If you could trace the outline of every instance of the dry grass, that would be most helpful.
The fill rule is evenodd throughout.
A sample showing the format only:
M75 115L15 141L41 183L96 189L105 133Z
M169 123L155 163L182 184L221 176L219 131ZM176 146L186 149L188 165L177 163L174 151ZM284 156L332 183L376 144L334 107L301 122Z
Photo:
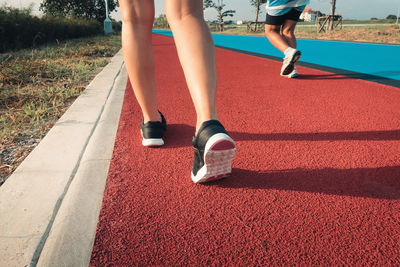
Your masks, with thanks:
M400 44L400 27L393 25L388 26L377 26L355 27L346 27L341 30L336 30L328 32L316 33L316 30L313 28L298 28L296 31L296 36L299 38L311 39L330 40L340 40L347 41L366 42L381 43Z
M295 33L298 38L308 39L331 40L349 41L362 42L385 43L394 44L400 44L400 27L395 25L384 25L374 26L365 24L365 26L359 27L344 27L341 31L339 29L329 32L316 33L316 27L297 27ZM259 36L264 36L264 32L251 33L247 33L245 27L230 27L222 33L225 34L244 35ZM215 33L220 33L218 32L212 32Z
M69 41L56 45L44 47L37 49L0 54L0 181L0 186L5 180L37 144L71 104L80 94L91 80L120 48L120 37L116 35L106 37L102 36Z

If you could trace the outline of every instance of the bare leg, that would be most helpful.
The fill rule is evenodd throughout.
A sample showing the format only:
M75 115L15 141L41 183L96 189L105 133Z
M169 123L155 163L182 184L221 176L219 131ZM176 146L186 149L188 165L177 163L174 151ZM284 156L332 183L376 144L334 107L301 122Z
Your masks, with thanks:
M161 121L158 111L156 95L156 90L153 53L152 48L152 29L154 17L154 2L150 0L119 0L123 23L122 28L122 46L125 64L127 69L130 80L138 102L142 110L145 122L150 121Z
M272 44L273 45L278 49L283 52L290 46L287 42L285 38L280 34L281 26L279 25L270 25L266 24L265 27L265 32L266 36Z
M287 43L290 47L295 48L297 47L297 43L296 38L294 32L297 22L293 20L286 20L283 25L282 28L282 34L284 38L285 38Z
M196 133L202 122L213 119L217 119L216 104L216 77L215 54L215 49L210 32L203 18L203 0L165 0L165 9L168 21L172 30L179 57L197 114L197 118Z

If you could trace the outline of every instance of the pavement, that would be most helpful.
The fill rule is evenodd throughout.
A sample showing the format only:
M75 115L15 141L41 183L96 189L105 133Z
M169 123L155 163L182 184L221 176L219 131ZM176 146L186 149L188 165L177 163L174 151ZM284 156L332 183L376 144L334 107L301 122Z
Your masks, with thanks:
M232 178L204 186L194 184L189 180L192 152L190 145L195 115L171 38L154 34L157 81L160 99L168 99L159 104L169 124L164 148L151 150L141 147L138 126L140 111L127 80L120 51L103 70L0 189L0 266L206 265L337 264L363 264L400 265L400 212L400 157L400 90L396 87L300 66L301 79L291 80L279 77L280 63L274 60L217 48L218 100L221 120L237 143L238 153L233 163ZM177 105L182 111L176 112Z
M123 64L122 51L115 55L111 61L94 79L38 145L0 188L0 266L85 266L89 261L102 198L113 148L127 77Z

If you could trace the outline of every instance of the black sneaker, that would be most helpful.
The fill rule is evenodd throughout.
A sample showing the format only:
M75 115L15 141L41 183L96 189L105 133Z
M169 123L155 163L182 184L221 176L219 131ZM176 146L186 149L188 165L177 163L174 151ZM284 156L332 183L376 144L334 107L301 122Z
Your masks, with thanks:
M202 124L197 134L193 139L192 142L194 149L194 161L191 176L194 183L202 183L217 180L229 176L231 173L231 162L236 151L235 143L228 135L221 123L216 120L209 120Z
M161 117L162 121L161 122L157 121L150 121L146 123L145 124L143 119L142 118L141 127L141 133L143 138L142 143L143 147L144 146L156 147L164 145L164 142L162 138L166 129L166 121L164 117L160 112Z

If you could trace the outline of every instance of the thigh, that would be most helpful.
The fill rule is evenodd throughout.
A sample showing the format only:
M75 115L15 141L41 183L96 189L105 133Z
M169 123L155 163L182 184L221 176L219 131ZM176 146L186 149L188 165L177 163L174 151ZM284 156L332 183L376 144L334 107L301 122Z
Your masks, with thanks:
M289 19L286 19L283 25L282 26L282 31L285 32L294 32L297 22L297 21Z

